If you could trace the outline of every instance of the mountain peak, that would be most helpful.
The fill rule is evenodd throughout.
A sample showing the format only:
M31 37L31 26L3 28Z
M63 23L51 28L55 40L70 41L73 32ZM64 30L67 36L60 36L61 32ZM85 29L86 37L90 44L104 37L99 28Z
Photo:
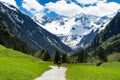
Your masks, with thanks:
M107 16L99 17L100 16L96 16L89 14L81 13L79 14L78 14L72 17L67 18L63 17L60 17L56 19L52 19L46 18L48 17L43 18L43 23L42 21L43 28L44 28L50 32L58 36L62 41L64 43L74 49L82 47L82 48L85 47L90 44L91 40L93 39L95 35L105 28L106 27L102 27L106 24L105 23L110 21L111 17ZM87 37L89 37L89 39L90 40L85 40L88 39ZM92 36L90 37L88 36Z

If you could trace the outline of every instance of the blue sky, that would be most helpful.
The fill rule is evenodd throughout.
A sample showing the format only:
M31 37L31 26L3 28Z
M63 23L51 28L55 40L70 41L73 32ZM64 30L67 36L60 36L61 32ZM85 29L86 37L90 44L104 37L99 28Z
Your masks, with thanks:
M45 5L45 4L50 2L54 2L54 3L58 1L59 0L38 0L39 3L43 5ZM109 2L115 2L120 3L120 0L106 0ZM22 0L16 0L16 1L18 4L19 6ZM65 1L69 1L71 0L67 0ZM73 0L71 1L75 1L77 0Z
M56 3L58 0L38 0L39 3L44 6L46 4L50 2ZM55 18L53 17L59 16L54 12L52 12L48 14L46 12L47 16L51 17ZM70 1L71 1L78 5L82 7L82 5L75 0L66 0L66 1L69 5ZM120 3L120 0L106 0L109 2L115 2ZM84 5L84 6L88 7L90 5L88 4ZM93 4L91 5L95 5L97 4Z
M55 2L59 0L38 0L39 3L43 5L46 5L44 4L51 2Z
M59 0L38 0L39 3L43 5L45 5L45 4L50 2L54 2L54 3L58 1ZM106 0L109 2L115 2L120 3L120 0ZM71 1L76 2L76 0L66 0L67 2Z
M21 11L28 15L32 17L33 15L28 11L22 7L22 1L24 0L16 0L16 4L19 6ZM41 5L46 6L44 5L50 2L54 2L54 3L58 1L59 0L38 0L38 1ZM45 12L48 17L54 18L58 16L59 15L54 12L50 12L49 14L47 13L48 11L46 8Z
M52 18L59 16L64 16L71 17L76 15L77 14L83 13L88 14L99 16L103 16L115 13L119 8L120 10L120 0L0 0L1 1L3 1L11 4L19 8L19 10L20 10L24 13L30 16L31 17L36 16L43 16L45 15ZM39 15L38 14L39 12Z
M33 14L31 14L31 12L22 7L22 2L23 0L15 0L16 1L16 3L19 6L19 8L21 11L28 15L31 16L32 18ZM44 9L44 13L46 14L46 16L51 17L51 18L54 18L60 15L58 15L59 13L56 12L56 11L52 11L50 9ZM51 3L56 3L61 0L38 0L38 2L40 3L40 5L42 5L42 6L46 6L46 4L49 4L51 2ZM67 4L70 4L70 2L75 3L77 5L81 7L83 7L83 4L80 3L77 0L66 0L66 2ZM116 3L120 4L120 0L107 0L107 3L109 3L109 2L116 2ZM96 5L96 3L95 4L84 4L85 7L88 7L92 5L92 6L95 6ZM66 15L62 15L62 16L66 16ZM32 0L31 0L32 1ZM34 1L34 0L33 0ZM79 0L80 1L80 0ZM48 6L49 7L49 6Z
M17 5L19 6L19 9L27 15L29 15L31 18L33 15L31 13L22 7L22 1L24 0L15 0Z
M116 2L120 4L120 0L108 0L108 2Z

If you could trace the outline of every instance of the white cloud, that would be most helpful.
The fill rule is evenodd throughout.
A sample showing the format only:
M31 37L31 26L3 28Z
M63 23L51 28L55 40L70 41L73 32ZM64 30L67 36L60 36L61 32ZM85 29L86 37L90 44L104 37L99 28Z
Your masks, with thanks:
M99 16L109 15L114 13L117 12L118 9L120 9L120 4L113 2L106 3L102 2L99 2L99 4L98 2L96 6L85 7L83 8L83 12L86 13Z
M17 7L17 5L15 1L16 0L0 0L0 1L8 3L16 7Z
M34 9L37 11L39 11L43 9L43 6L38 3L37 0L23 0L22 6L25 8L30 11Z
M30 12L37 17L39 16L40 20L42 16L46 14L42 11L46 8L50 10L48 11L52 11L55 12L60 15L71 17L77 14L82 13L90 14L94 15L101 16L112 14L118 10L119 8L120 10L120 4L115 2L107 2L107 0L75 0L79 3L84 5L85 4L91 4L96 3L96 6L82 7L81 7L73 2L71 1L72 2L68 4L65 0L58 0L56 3L50 2L46 4L44 5L46 6L41 5L37 0L23 0L22 5L22 7L26 9L26 10ZM5 2L6 2L13 5L17 7L17 5L15 1L16 0L0 0L0 1Z
M66 1L65 0L62 0L58 1L56 3L52 3L52 2L46 4L45 8L50 9L48 10L53 11L57 13L58 14L66 16L74 16L76 14L81 13L79 12L83 9L81 7L72 2L71 4L66 3Z
M80 13L93 14L91 15L102 16L109 15L114 13L120 8L120 4L113 2L106 2L106 0L78 0L81 1L87 1L89 3L96 3L96 6L82 7L81 7L76 4L72 2L69 4L65 2L67 1L63 0L60 0L55 3L53 3L51 2L46 4L45 7L46 8L47 8L51 11L58 13L57 14L70 17Z
M28 11L29 11L34 15L38 15L39 13L39 17L42 17L44 13L43 12L44 7L40 4L39 3L37 0L23 0L22 5L22 7L26 9Z
M107 2L107 0L76 0L78 3L83 4L92 4L100 2Z

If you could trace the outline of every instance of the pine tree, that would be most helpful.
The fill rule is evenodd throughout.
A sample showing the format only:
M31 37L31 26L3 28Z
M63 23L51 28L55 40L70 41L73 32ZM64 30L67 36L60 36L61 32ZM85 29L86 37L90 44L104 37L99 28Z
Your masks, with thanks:
M39 58L42 59L43 55L45 52L45 50L43 48L41 51L37 51L34 55L34 56Z
M61 61L61 57L59 52L57 50L54 57L54 64L58 64L58 61Z
M43 61L50 61L51 59L50 55L49 55L48 51L45 51Z
M102 61L107 62L108 61L107 54L106 54L104 49L101 47L99 47L98 52L97 51L99 59Z
M51 57L49 53L47 53L49 52L44 50L44 52L42 52L41 57L42 60L45 61L50 61L51 59Z
M81 63L87 62L87 58L88 56L86 51L84 50L83 50L79 53L78 54L78 62Z
M68 62L67 59L67 53L65 53L64 55L63 53L62 59L62 63L67 63Z

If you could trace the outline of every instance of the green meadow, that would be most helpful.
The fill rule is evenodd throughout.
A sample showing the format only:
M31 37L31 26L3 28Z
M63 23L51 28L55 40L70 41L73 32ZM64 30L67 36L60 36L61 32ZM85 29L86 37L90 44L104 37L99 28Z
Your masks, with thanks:
M43 62L40 60L36 58L31 56L32 55L27 55L17 51L10 49L8 49L2 46L0 46L0 80L32 80L39 76L44 72L49 69L48 64L47 62Z
M96 67L98 66L83 65L84 64L74 65L65 65L68 67L68 71L66 72L67 76L67 80L120 80L120 62L111 62L107 63L103 63L102 66Z
M41 61L41 60L30 55L27 55L15 50L6 48L2 46L0 46L0 80L33 80L37 77L39 76L46 71L50 69L48 65L53 65L52 63L46 62ZM120 80L120 62L107 62L109 63L104 63L100 66L99 67L90 65L80 64L64 64L62 65L69 69L67 71L66 73L66 76L67 80Z

